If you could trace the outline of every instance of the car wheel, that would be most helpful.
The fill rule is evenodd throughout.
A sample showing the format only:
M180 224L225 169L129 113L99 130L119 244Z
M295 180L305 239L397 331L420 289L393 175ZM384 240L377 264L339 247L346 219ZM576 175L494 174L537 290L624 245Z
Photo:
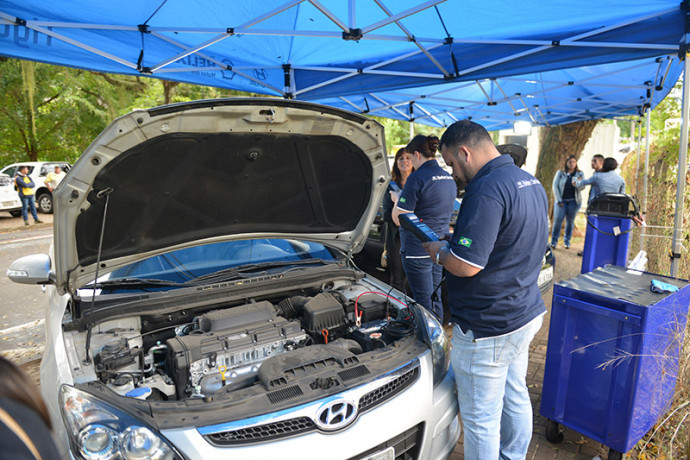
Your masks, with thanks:
M52 197L50 193L44 193L38 196L37 203L37 209L41 212L46 214L50 214L53 212L53 208Z
M10 215L14 217L20 217L22 215L22 211L20 210L12 210L14 211L9 211Z

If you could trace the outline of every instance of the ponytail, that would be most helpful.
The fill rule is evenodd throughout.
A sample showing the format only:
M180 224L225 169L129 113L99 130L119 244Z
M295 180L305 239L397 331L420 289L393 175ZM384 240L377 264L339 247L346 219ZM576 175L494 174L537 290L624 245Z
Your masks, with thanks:
M411 154L415 152L420 152L421 155L426 158L434 158L439 144L439 139L435 136L426 136L421 134L416 136L409 142L405 148L405 150Z

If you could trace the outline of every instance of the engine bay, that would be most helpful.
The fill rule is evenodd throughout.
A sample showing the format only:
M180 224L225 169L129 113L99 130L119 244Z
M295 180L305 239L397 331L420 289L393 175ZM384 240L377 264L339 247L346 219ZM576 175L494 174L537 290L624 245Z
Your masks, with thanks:
M92 366L81 366L81 375L75 374L75 383L99 382L119 395L149 401L177 401L209 398L242 390L265 393L284 388L306 375L316 375L309 384L312 390L327 389L369 372L362 364L367 354L384 352L400 340L417 335L417 328L413 311L404 301L361 282L344 280L314 288L265 298L250 298L234 304L221 304L194 310L178 310L169 314L144 315L104 322L96 326L87 340L83 331L65 331L66 339L73 342L71 361L83 360L86 346L94 360ZM323 369L332 369L333 373L318 375Z

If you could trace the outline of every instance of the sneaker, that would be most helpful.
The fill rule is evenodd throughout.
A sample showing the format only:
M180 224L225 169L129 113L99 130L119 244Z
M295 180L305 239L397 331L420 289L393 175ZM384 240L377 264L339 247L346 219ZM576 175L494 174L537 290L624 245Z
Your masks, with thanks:
M583 257L583 251L578 251L577 256L582 257Z
M570 247L570 245L564 245L565 250L566 249L569 249Z
M27 220L25 220L24 223L27 227L29 225L29 221Z
M37 219L34 221L36 224L42 223L44 222L38 219Z
M557 246L555 244L551 244L549 245L551 249L556 249Z

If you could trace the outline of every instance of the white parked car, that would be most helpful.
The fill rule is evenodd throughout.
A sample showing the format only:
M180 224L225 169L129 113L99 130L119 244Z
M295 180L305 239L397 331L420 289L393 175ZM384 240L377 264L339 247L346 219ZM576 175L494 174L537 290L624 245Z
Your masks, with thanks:
M25 162L12 164L5 167L0 170L0 174L5 174L12 178L15 177L20 166L27 166L29 169L29 174L35 185L34 193L37 211L48 214L53 213L53 198L52 193L44 184L46 177L49 173L54 171L56 165L61 166L62 170L67 173L71 166L69 162L51 161L37 161L35 162ZM17 216L21 215L21 202L19 213L12 213L12 215Z
M29 284L46 284L49 306L46 321L46 346L41 368L41 387L64 451L83 459L155 458L358 459L446 459L460 437L454 377L448 365L448 340L439 322L411 299L354 267L349 256L363 245L389 179L383 126L362 116L319 105L272 99L238 99L193 102L137 111L115 120L84 153L55 192L54 243L51 255L31 255L14 262L7 273L13 281Z
M0 173L0 211L8 211L14 217L21 215L22 204L17 191L15 190L12 178L5 174Z

